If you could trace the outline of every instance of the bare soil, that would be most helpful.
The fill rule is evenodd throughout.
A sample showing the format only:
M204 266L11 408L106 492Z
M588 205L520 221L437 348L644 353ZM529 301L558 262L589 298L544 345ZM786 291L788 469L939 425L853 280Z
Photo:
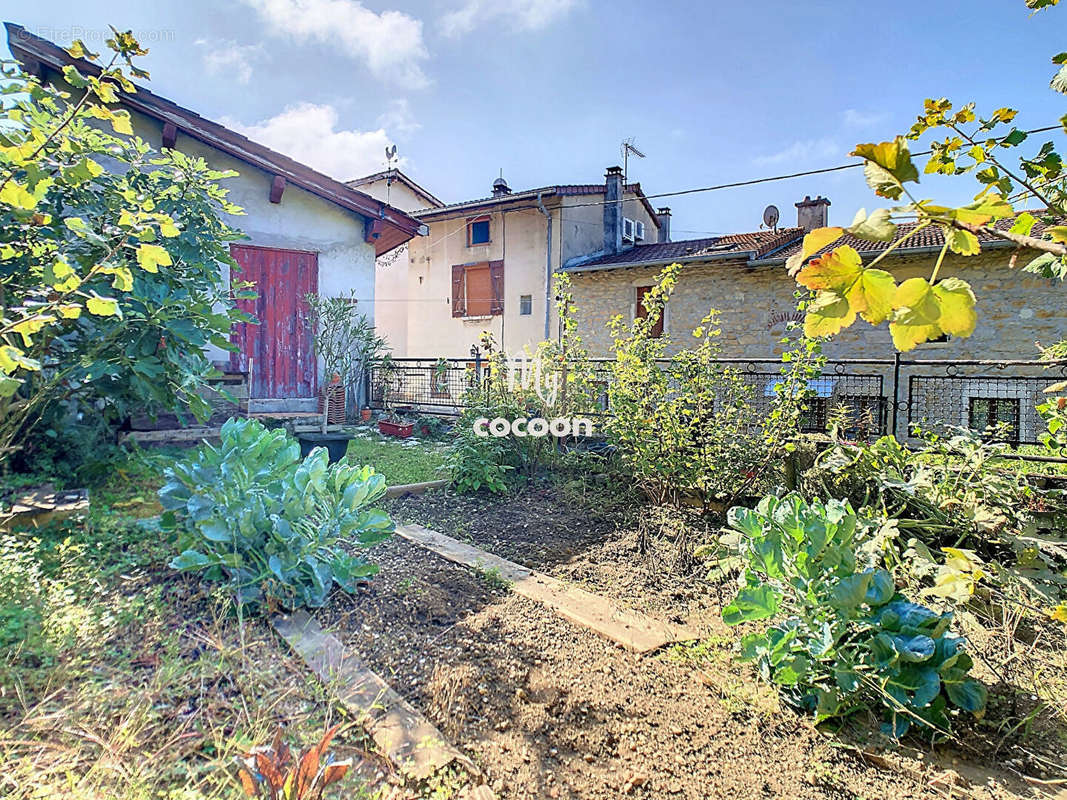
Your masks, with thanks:
M495 575L475 573L396 537L370 553L383 571L354 599L339 594L319 618L480 766L490 787L502 798L869 798L1040 796L1059 788L1055 783L1028 784L1007 769L990 774L979 757L946 747L924 751L890 745L861 720L839 732L822 731L778 702L773 692L732 658L735 634L719 621L718 591L676 563L672 542L645 537L625 505L578 506L552 488L539 487L504 499L437 492L391 501L390 510L399 521L418 522L527 565L573 581L646 612L696 626L706 638L701 644L637 656L567 621L548 608L510 593Z

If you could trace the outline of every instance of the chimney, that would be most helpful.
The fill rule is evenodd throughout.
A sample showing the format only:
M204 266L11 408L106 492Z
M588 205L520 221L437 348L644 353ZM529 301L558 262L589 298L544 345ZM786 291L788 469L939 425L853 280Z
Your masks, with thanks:
M798 226L808 232L818 228L827 227L827 209L831 204L828 199L818 196L813 200L809 196L805 196L804 200L795 204L798 211Z
M492 187L492 197L499 197L510 194L511 191L505 179L501 176L494 181Z
M657 209L656 217L659 224L659 228L657 242L661 243L670 242L670 233L671 211L668 206Z
M623 207L623 173L621 167L614 166L608 168L605 175L605 200L603 208L604 252L609 255L617 253L622 249Z

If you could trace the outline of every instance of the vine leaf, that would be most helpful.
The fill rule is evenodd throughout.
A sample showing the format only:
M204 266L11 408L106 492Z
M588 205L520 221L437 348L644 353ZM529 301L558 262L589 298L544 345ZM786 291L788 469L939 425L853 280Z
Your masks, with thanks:
M893 341L898 350L906 353L919 344L946 335L966 337L973 333L976 324L975 297L969 285L959 278L947 278L932 286L923 278L911 278L900 284L896 291L893 302L894 314L889 326Z
M967 256L977 255L980 251L980 245L977 236L969 231L960 229L946 228L945 233L949 248L953 252L960 255Z
M864 267L859 253L852 247L845 245L813 261L801 270L797 276L798 283L818 293L809 308L805 322L805 333L810 336L832 335L853 323L857 314L876 326L890 317L896 285L891 274L883 270Z
M859 209L852 223L846 230L855 237L869 241L888 242L893 240L897 231L897 226L890 221L890 211L886 209L877 209L868 216L865 209Z
M879 196L895 200L900 198L903 193L903 182L918 182L918 172L911 158L905 138L897 135L891 142L858 144L851 155L866 159L864 173L868 184Z
M801 252L793 255L786 262L788 273L794 277L808 258L834 242L844 234L844 229L840 227L817 228L805 235Z

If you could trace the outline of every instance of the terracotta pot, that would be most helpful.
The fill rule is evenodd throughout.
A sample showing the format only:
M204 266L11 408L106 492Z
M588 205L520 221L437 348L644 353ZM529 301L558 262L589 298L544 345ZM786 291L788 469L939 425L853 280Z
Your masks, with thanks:
M379 430L383 435L390 435L399 438L407 438L411 436L414 428L414 423L406 423L392 422L385 420L379 420L378 424Z
M372 410L369 408L363 408L360 413L361 417L363 421L370 421L372 414Z

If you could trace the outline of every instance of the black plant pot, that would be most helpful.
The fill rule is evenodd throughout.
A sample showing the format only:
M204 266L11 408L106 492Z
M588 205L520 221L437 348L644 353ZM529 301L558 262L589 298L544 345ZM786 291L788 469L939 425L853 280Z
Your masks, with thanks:
M345 456L350 441L355 437L351 434L345 433L302 433L297 435L300 444L301 455L306 457L314 447L325 447L328 452L330 462L336 462Z

